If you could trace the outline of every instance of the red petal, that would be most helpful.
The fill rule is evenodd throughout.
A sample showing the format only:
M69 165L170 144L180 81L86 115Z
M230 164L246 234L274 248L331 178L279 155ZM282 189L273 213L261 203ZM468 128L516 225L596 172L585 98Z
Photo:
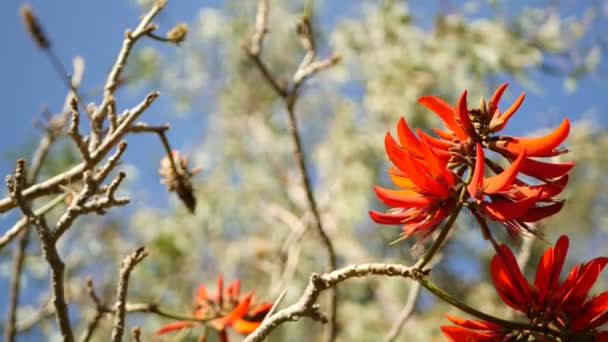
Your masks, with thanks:
M469 113L467 103L467 91L465 90L460 96L457 109L458 109L458 113L461 125L468 136L470 132L475 132L475 130L469 116Z
M219 330L223 330L227 326L231 326L235 320L241 319L247 314L251 301L253 294L248 294L244 299L240 301L236 307L227 315L223 317L214 320L213 323L215 327Z
M528 211L536 202L538 198L531 197L525 199L513 202L507 201L500 201L489 203L484 203L483 209L495 220L501 222L509 221L515 219L523 217Z
M454 316L447 314L446 317L453 323L466 328L480 330L493 330L502 328L502 326L498 324L490 322L479 320L472 320L464 319Z
M174 322L163 326L156 331L156 335L161 335L171 331L180 330L184 328L193 326L194 324L193 322L183 321L177 321L179 322Z
M530 208L526 214L520 218L521 221L529 223L536 222L547 217L557 214L564 206L564 202L557 202L550 205L539 207L534 207Z
M454 326L441 326L441 330L444 336L453 342L465 342L469 341L476 342L487 342L496 341L496 338L501 334L494 332L486 332L472 331L465 328Z
M508 187L512 185L519 171L521 163L524 158L526 154L524 150L524 153L520 154L516 160L507 168L502 172L496 176L490 177L484 179L484 192L488 194L493 194L497 192L505 190Z
M454 139L456 137L450 132L441 130L436 128L432 128L432 130L441 138L450 141Z
M409 190L394 190L386 189L375 185L374 189L376 193L378 198L384 203L389 206L405 208L415 207L419 208L428 206L433 203L432 199L428 197L420 195L412 195L413 191Z
M506 125L511 116L516 112L523 102L525 97L525 93L522 93L511 106L511 107L506 110L503 114L498 117L494 117L490 125L490 132L496 132L502 130Z
M605 312L608 312L608 292L605 292L597 296L596 296L586 304L583 310L578 318L576 318L572 324L572 329L575 331L580 331L594 328L602 324L594 321L601 317Z
M433 137L425 133L421 130L417 128L417 133L421 138L422 140L426 141L429 145L438 149L444 150L447 151L452 145L449 141L441 140Z
M538 292L538 299L541 306L550 290L550 286L554 269L554 251L553 247L548 247L550 248L546 249L538 264L535 279L534 285Z
M497 255L492 260L490 266L491 275L496 291L503 301L506 304L512 308L519 311L526 312L527 306L527 298L518 287L515 281L513 280L504 263Z
M234 330L242 334L248 334L254 331L261 323L261 321L259 322L254 322L246 320L240 319L238 319L233 322L232 327Z
M200 285L197 290L195 299L196 303L202 305L206 305L208 300L209 300L209 296L207 288L203 285Z
M418 102L425 106L437 114L444 122L448 128L450 128L461 141L465 141L468 137L461 125L457 122L455 118L455 114L450 105L440 98L433 96L424 96L420 98L419 97Z
M420 149L420 144L419 139L415 136L404 118L400 118L397 125L397 131L399 140L401 145L409 150L413 151L417 153Z
M504 83L501 85L496 89L489 102L490 106L489 111L490 109L490 115L494 115L497 108L498 108L498 104L504 92L508 86L508 83Z
M575 163L574 162L560 163L554 163L544 162L537 160L529 158L525 158L521 166L520 172L522 173L538 179L543 180L561 177L567 174L571 170Z
M599 258L596 258L587 263L584 270L576 283L562 299L562 305L567 305L574 306L575 308L583 302L591 288L596 281L602 270L608 262L608 257L603 257Z
M467 187L469 193L474 199L479 199L482 193L483 187L484 165L484 156L483 147L478 142L476 145L476 161L471 181Z
M250 310L248 313L248 317L255 317L261 315L266 315L273 305L273 303L267 302L258 305Z
M567 184L569 180L569 175L565 175L560 178L554 181L548 183L537 185L532 186L526 185L521 181L515 181L518 185L513 192L510 193L509 197L515 199L521 199L529 197L533 197L538 196L538 200L551 200L555 196L561 193Z
M410 219L412 215L409 213L398 214L390 213L383 213L375 211L369 211L370 218L375 222L379 224L385 224L389 225L396 224L403 224L406 220Z
M497 143L496 146L499 150L505 150L514 155L518 155L522 153L526 150L529 157L546 157L558 154L561 152L556 150L555 150L568 136L570 128L570 122L566 117L560 126L550 133L544 136L531 138L521 137L514 137L508 140L502 140Z

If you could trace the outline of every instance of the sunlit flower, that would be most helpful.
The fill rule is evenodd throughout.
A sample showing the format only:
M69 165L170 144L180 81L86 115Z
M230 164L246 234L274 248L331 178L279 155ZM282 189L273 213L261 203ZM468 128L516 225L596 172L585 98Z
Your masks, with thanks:
M534 283L529 283L524 277L511 250L505 245L500 246L497 254L492 258L490 270L497 292L505 304L525 315L530 325L549 328L567 337L567 341L592 341L605 342L608 338L608 331L598 330L608 322L608 291L589 298L589 292L602 270L608 262L608 257L600 257L574 267L563 282L559 280L568 250L569 241L566 236L561 236L554 247L549 247L542 256L537 267ZM517 337L516 341L525 341L529 339L554 341L540 332L528 330L516 331L492 322L465 320L453 317L448 317L456 326L445 326L441 328L443 333L453 341L503 341L505 337Z
M398 144L389 132L385 137L385 146L388 157L394 165L389 172L390 177L399 190L391 190L376 186L375 190L379 199L387 205L394 207L387 213L370 211L371 218L379 224L403 224L404 238L416 232L424 232L424 236L428 236L433 230L452 210L456 203L454 188L458 178L446 167L449 155L430 146L426 140L418 138L410 129L403 117L398 123L397 130L399 141Z
M467 103L467 91L464 91L455 107L451 107L448 103L436 96L424 96L420 98L419 102L437 114L445 124L449 131L433 129L440 139L433 138L437 143L433 146L445 148L463 155L470 155L474 144L479 143L484 147L499 153L511 161L515 159L526 150L526 157L523 161L521 172L527 175L543 180L558 178L565 175L574 166L574 162L560 163L550 163L532 158L537 157L552 157L568 151L558 147L569 135L570 125L569 121L566 117L555 130L544 136L538 137L517 137L497 135L507 124L509 120L521 106L525 97L523 92L510 107L503 112L498 107L501 97L509 84L503 83L495 92L488 102L482 99L480 108L469 109Z
M507 168L490 177L484 177L485 165L486 161L482 146L478 143L476 147L476 161L471 181L467 189L475 204L469 207L475 215L482 218L486 216L505 225L512 236L516 238L521 230L529 230L527 223L535 222L559 212L563 206L563 201L554 198L560 194L568 182L568 174L554 181L535 185L529 185L517 178L526 157L525 151Z
M554 163L533 158L554 156L566 152L560 145L569 133L570 125L567 119L553 132L543 137L535 138L514 137L498 135L522 104L525 94L520 95L512 105L503 112L497 106L508 84L503 84L496 91L489 101L482 100L479 108L470 109L467 103L467 91L463 92L454 108L437 96L424 96L419 99L420 103L430 109L441 118L448 130L434 129L438 137L434 137L417 128L415 134L402 117L397 124L398 143L389 132L385 138L386 153L394 165L388 172L392 180L399 190L391 190L376 186L375 190L379 199L392 208L385 213L371 211L370 216L377 224L402 224L405 238L416 232L423 232L425 238L460 204L466 206L483 225L488 218L503 224L513 238L518 239L523 231L534 232L529 224L558 213L564 205L564 201L557 198L568 183L568 172L574 167L574 162ZM504 157L508 163L506 167L486 157L484 149L493 150L495 155ZM468 188L468 196L461 198L457 195L464 185ZM491 176L484 175L486 166L495 174ZM489 229L483 228L484 233L489 234Z
M267 302L251 307L253 296L252 292L244 296L240 296L240 280L236 280L231 283L224 289L223 277L219 277L216 294L210 294L207 288L203 285L199 286L195 297L194 304L193 317L199 319L207 321L212 328L217 331L221 341L228 341L227 328L231 328L236 331L242 334L248 334L252 332L259 326L271 307L272 303ZM192 321L179 321L165 325L157 330L157 336L165 333L195 326L197 324L202 324L202 322Z

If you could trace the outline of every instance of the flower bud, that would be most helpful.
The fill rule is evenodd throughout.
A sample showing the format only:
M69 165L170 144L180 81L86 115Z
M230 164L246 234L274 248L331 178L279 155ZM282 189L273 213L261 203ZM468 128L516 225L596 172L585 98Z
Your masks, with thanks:
M34 41L40 48L45 49L50 49L50 40L46 37L38 19L34 14L31 8L27 5L23 5L20 10L20 13L27 29L30 35Z

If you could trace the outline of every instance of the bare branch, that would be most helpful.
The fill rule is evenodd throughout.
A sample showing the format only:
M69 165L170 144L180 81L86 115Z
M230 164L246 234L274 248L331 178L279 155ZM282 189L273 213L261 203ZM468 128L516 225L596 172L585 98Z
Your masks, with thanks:
M261 52L264 35L267 31L266 23L268 14L268 5L266 0L259 0L257 10L255 31L251 39L251 44L245 46L245 50L256 65L266 80L280 97L284 100L288 116L288 126L290 135L294 145L294 154L302 179L302 183L305 190L308 203L315 219L315 226L317 233L320 237L329 259L329 270L337 269L337 257L333 244L324 227L315 197L313 192L311 180L306 165L304 150L295 112L295 105L299 96L299 90L305 79L339 62L339 57L331 57L327 60L315 61L316 52L310 17L310 13L305 13L298 24L298 39L305 50L306 54L293 76L293 84L289 86L280 86L261 58ZM338 297L336 289L332 289L330 295L330 321L325 340L333 341L337 334L337 323Z
M404 325L414 311L416 302L420 291L421 287L420 283L416 282L412 282L408 294L404 307L397 319L396 319L384 340L384 342L391 342L396 340L399 336Z
M273 314L266 317L260 326L253 332L245 338L244 342L251 342L262 341L269 336L272 331L282 324L289 321L296 321L301 317L308 317L318 321L327 322L327 317L320 311L318 305L315 303L322 291L333 288L342 282L348 279L358 277L364 277L370 275L380 275L409 278L412 277L412 272L415 268L399 264L389 264L374 263L370 264L351 265L329 273L311 275L309 282L302 295L296 303Z
M119 342L121 341L124 329L124 324L126 313L126 306L128 283L130 274L133 268L149 254L144 247L139 247L135 252L128 256L122 261L117 289L115 308L116 313L114 321L114 327L112 333L111 341L115 342Z
M137 326L132 329L132 341L135 342L140 342L141 338L141 329Z
M71 123L69 128L68 133L76 145L82 156L85 162L86 163L90 163L91 157L87 145L79 131L79 114L76 99L73 99L72 103L71 114Z

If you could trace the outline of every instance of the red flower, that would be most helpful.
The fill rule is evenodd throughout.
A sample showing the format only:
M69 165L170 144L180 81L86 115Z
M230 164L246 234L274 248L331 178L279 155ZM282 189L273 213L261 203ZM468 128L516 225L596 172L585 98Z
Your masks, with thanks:
M482 101L481 108L469 110L467 103L467 91L463 92L457 105L453 108L441 98L433 96L420 97L419 102L437 114L451 131L433 130L439 135L440 139L434 139L439 141L452 151L458 151L464 155L470 155L474 144L478 143L499 153L509 160L513 161L526 150L526 158L524 159L521 172L533 177L544 180L562 177L574 166L574 162L562 163L549 163L530 158L533 157L549 157L561 154L568 151L557 147L569 136L570 123L567 118L552 132L544 136L538 137L521 137L499 136L495 134L503 129L522 104L526 93L521 94L509 108L502 113L498 107L499 102L508 85L504 82L495 92L489 102Z
M398 143L389 132L385 137L386 153L394 165L388 173L399 190L391 190L376 186L375 190L379 199L392 208L386 213L370 211L371 218L379 224L402 224L404 238L421 231L427 238L434 230L457 206L460 199L480 222L488 217L504 225L512 237L517 238L522 231L533 232L528 224L558 213L562 209L564 202L556 198L568 183L568 173L575 163L552 163L531 158L553 156L567 151L558 147L569 133L569 122L566 118L560 127L546 136L538 138L509 137L495 135L501 131L522 104L525 94L520 95L514 103L503 112L497 106L508 84L502 84L488 102L482 100L480 108L470 109L467 104L467 91L463 92L454 108L439 97L425 96L420 98L419 102L437 114L448 127L448 131L435 129L438 138L429 135L418 129L414 133L402 117L397 124ZM485 158L484 148L494 150L508 160L509 166L504 169L497 163ZM462 185L466 185L470 198L458 198L457 193ZM484 177L485 166L489 166L496 176ZM520 174L538 179L530 183L518 178ZM469 185L464 183L465 174L472 179Z
M502 300L510 307L525 314L531 325L542 327L550 327L571 338L572 341L606 341L608 331L599 331L602 325L608 324L608 291L588 298L589 291L608 262L608 257L600 257L574 267L563 282L559 280L568 250L569 241L566 236L561 236L554 247L547 248L538 265L534 282L530 284L524 277L511 250L505 245L500 246L497 255L491 260L491 275L497 291ZM503 337L509 334L518 334L518 336L527 336L533 333L528 331L513 332L494 323L479 321L469 321L449 318L450 320L461 327L442 327L443 333L454 341L467 341L466 337L472 338L476 336L498 336ZM536 339L539 333L534 333Z
M273 304L268 302L260 304L252 308L251 304L254 293L250 293L244 296L239 296L240 288L240 281L238 279L231 283L224 289L223 284L223 279L220 275L218 279L217 291L215 295L209 295L207 288L203 285L199 286L195 299L195 307L193 313L194 318L209 320L210 324L218 333L222 341L227 341L227 336L226 329L230 327L236 331L243 334L248 334L254 331L261 323ZM157 335L193 326L198 323L195 321L179 321L163 326L157 330Z
M512 236L517 237L520 230L530 230L526 223L534 222L559 212L563 206L563 201L554 199L564 188L568 181L568 174L554 181L537 185L529 185L516 178L521 170L526 156L526 151L520 154L510 166L494 176L484 178L485 158L482 146L477 142L476 147L476 160L472 178L467 190L477 206L470 207L475 215L482 216L486 215L505 225Z
M390 177L399 190L391 190L376 186L375 190L378 198L386 204L394 208L386 214L370 210L370 217L376 222L382 224L404 224L403 228L405 237L417 232L424 232L425 237L429 235L433 230L451 211L455 205L454 187L458 178L447 167L449 154L430 145L421 131L416 132L423 138L418 138L410 129L403 117L398 123L397 130L400 144L396 142L389 132L385 137L385 144L387 155L395 166L389 170Z

